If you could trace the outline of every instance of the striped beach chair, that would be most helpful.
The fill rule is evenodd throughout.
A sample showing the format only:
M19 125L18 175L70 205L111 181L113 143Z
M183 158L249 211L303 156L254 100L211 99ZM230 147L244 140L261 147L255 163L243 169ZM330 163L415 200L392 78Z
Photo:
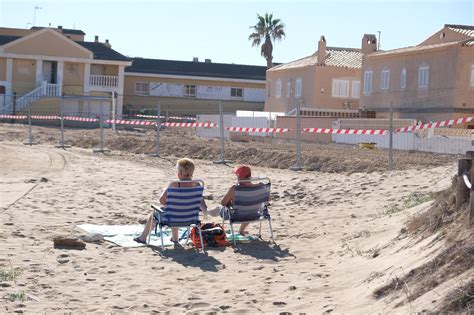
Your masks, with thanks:
M164 250L163 229L165 227L188 227L186 244L188 243L190 235L190 227L197 227L201 241L201 247L204 251L203 239L201 233L199 215L200 207L204 189L204 184L202 180L189 180L185 181L172 181L167 188L166 205L163 207L152 205L152 207L156 224L155 231L156 236L158 227L160 231L161 246ZM192 182L199 184L194 187L170 187L175 183L179 184L187 182L188 183ZM148 237L147 244L149 244L151 233Z
M259 237L261 237L262 221L267 221L272 241L274 242L274 237L271 222L271 217L268 211L270 193L271 183L269 178L251 178L253 179L239 181L235 188L235 197L232 205L228 208L224 208L223 219L223 223L228 219L231 230L234 247L236 244L233 224L247 223L259 221L260 225L259 232ZM245 186L241 184L245 182L251 182L249 183L259 182L256 184L252 184L252 186Z

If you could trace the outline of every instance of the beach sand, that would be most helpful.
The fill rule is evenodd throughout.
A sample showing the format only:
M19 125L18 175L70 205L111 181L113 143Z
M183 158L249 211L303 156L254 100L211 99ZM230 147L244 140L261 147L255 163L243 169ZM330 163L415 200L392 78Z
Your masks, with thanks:
M263 240L238 245L235 250L231 247L210 249L204 254L195 252L191 247L162 250L147 248L122 248L108 242L98 244L88 243L85 250L55 249L52 240L55 236L73 235L77 224L135 224L150 214L150 203L156 203L162 189L170 179L175 179L175 157L151 158L144 155L113 151L108 155L94 155L90 149L74 147L67 150L56 149L47 143L29 147L7 138L0 143L0 271L18 269L22 272L13 281L0 281L1 312L35 313L40 312L163 312L182 313L191 312L267 313L276 314L284 312L316 314L325 312L358 314L379 313L404 313L435 309L442 299L436 295L426 294L409 303L403 292L378 300L372 295L375 290L435 256L442 246L431 238L416 243L409 237L401 237L401 231L409 215L427 208L430 202L392 213L388 209L415 192L425 194L448 187L457 168L454 162L434 167L422 167L390 172L385 171L340 173L325 173L314 171L295 172L285 169L252 167L254 176L270 177L272 181L272 201L271 212L276 244L271 244L267 227L263 225ZM234 180L231 166L213 164L210 156L207 160L197 160L194 177L205 181L209 207L214 207ZM27 299L12 301L5 298L24 291ZM249 226L249 232L257 233L258 224Z

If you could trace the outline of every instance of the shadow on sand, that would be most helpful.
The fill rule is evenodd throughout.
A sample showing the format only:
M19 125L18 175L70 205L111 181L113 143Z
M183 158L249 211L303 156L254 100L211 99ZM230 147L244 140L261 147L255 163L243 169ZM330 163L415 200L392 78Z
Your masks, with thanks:
M223 268L223 264L219 261L213 257L208 255L207 248L205 253L198 252L193 248L185 248L179 245L172 249L168 249L162 250L158 247L154 247L153 250L159 255L164 258L180 264L186 267L195 267L199 268L204 271L211 272L216 272Z
M279 261L282 258L289 257L297 257L290 253L288 249L282 249L278 244L274 244L264 241L254 241L246 243L238 243L234 250L235 252L239 254L251 256L258 259L265 260Z

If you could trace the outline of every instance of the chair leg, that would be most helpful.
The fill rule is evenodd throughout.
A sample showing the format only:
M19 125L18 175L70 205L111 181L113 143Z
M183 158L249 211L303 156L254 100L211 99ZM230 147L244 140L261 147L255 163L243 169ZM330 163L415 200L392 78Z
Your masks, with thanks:
M187 230L187 238L185 244L186 245L187 245L190 238L190 227L188 227Z
M259 220L259 234L258 234L261 239L262 232L261 234L262 226L262 220Z
M232 237L233 239L233 244L235 248L236 245L236 239L233 227L233 225L234 224L230 223Z
M272 241L275 242L273 232L271 223L271 219L270 218L266 219L268 220L269 228Z
M160 231L161 243L161 247L163 251L164 249L164 244L163 233L161 225L160 227Z
M202 251L205 252L203 239L201 229L202 228L198 227L199 234L201 246Z

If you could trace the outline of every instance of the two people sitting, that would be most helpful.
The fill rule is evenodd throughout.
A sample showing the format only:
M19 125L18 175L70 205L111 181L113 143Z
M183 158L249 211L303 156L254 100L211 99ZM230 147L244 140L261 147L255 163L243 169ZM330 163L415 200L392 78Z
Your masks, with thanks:
M163 190L159 200L162 205L166 205L167 201L167 189L170 187L195 187L200 184L193 182L186 183L186 180L192 180L195 167L194 162L190 159L184 158L179 160L178 159L176 166L178 179L184 182L174 182ZM201 201L200 209L204 215L217 216L224 217L228 206L230 206L235 198L235 189L236 185L232 185L224 196L221 201L221 207L208 211L207 206L203 198ZM156 221L153 213L147 220L145 227L140 236L134 238L134 241L145 244L148 236L155 227ZM239 181L251 179L251 169L247 166L237 166L233 171ZM172 227L172 234L171 241L177 243L179 239L178 227ZM239 234L248 234L245 230L249 223L244 223L240 225ZM241 185L246 186L251 186L255 185L248 181L249 182L244 181Z

